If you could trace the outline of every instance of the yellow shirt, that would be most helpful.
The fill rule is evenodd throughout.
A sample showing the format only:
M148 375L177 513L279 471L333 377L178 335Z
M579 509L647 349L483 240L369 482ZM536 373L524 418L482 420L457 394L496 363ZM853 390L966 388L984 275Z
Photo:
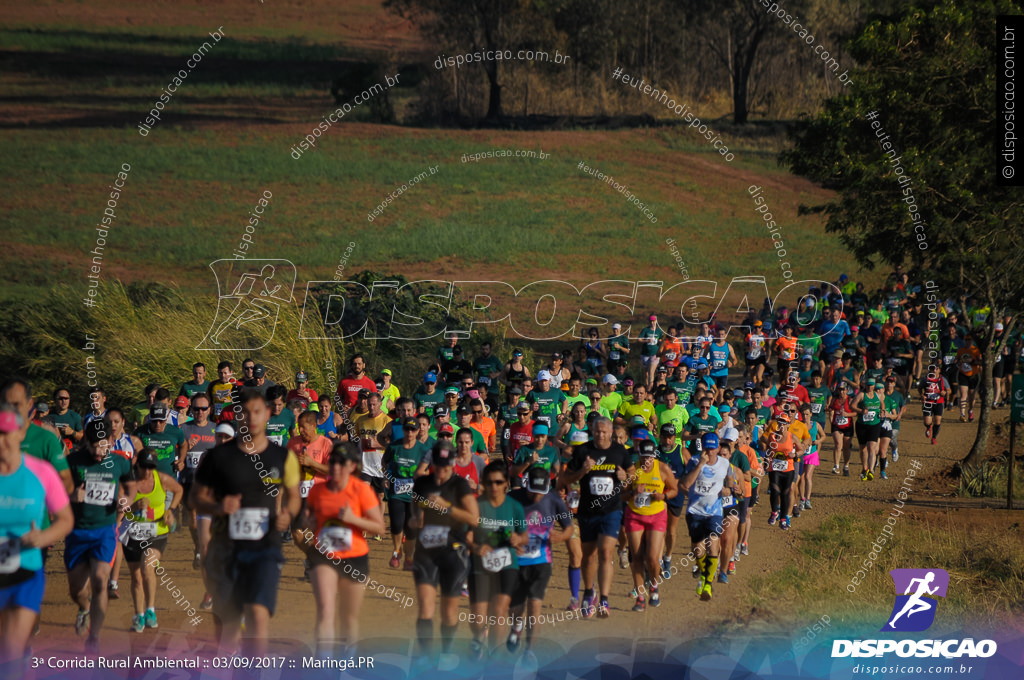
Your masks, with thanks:
M655 501L650 499L650 494L659 493L664 493L665 483L661 473L661 467L656 460L649 471L645 472L639 464L636 469L636 479L633 485L637 493L629 500L629 507L634 513L647 516L656 515L665 511L667 506L664 500Z

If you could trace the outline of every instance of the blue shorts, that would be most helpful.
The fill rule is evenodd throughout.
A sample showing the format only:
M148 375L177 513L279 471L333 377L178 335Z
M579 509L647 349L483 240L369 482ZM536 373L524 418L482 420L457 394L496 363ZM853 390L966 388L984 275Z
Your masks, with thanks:
M689 534L691 539L691 543L698 543L703 541L713 535L719 536L723 533L722 519L722 515L704 516L687 513L686 518Z
M721 375L712 375L710 376L714 381L716 385L719 389L726 389L728 381L728 373Z
M45 572L41 568L30 578L16 585L0 589L0 611L6 610L10 608L21 607L32 610L38 614L40 610L45 588Z
M68 571L72 570L82 561L94 560L110 564L114 557L117 544L117 534L114 525L91 529L75 529L70 532L65 539L64 563Z
M579 517L580 539L582 543L596 542L600 536L609 536L617 538L622 525L623 515L622 509L607 514L590 517Z

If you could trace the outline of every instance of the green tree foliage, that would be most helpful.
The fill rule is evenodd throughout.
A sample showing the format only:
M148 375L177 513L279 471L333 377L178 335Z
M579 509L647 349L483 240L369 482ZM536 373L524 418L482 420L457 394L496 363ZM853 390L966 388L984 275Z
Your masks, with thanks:
M999 185L994 147L1002 132L996 105L996 15L1014 13L1014 4L1005 0L987 0L965 4L946 0L900 8L897 13L871 20L852 43L852 55L861 66L849 91L828 101L820 115L797 126L795 147L781 158L792 170L838 192L837 199L821 207L828 216L827 231L836 234L864 266L908 264L925 280L935 281L940 299L953 298L965 308L991 308L983 323L970 329L985 357L978 436L965 461L974 465L986 449L991 421L991 389L995 323L1007 317L1007 336L1019 318L1024 292L1024 230L1020 189ZM900 182L897 164L909 181ZM880 142L893 145L883 151Z

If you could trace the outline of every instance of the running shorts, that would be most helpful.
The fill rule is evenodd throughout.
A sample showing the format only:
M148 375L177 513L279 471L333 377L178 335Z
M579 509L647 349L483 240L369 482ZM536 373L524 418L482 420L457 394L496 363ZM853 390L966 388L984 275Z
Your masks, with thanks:
M257 550L233 549L213 539L208 546L205 564L209 591L213 597L213 613L223 619L234 620L242 616L244 605L263 605L272 616L276 607L279 580L285 558L280 547L269 547Z
M667 511L663 510L657 514L649 515L643 515L634 512L630 507L625 510L624 523L624 527L627 532L641 532L647 530L665 532L667 529Z
M620 509L606 514L587 517L579 516L580 538L583 543L596 542L600 536L617 537L622 524L623 513Z
M39 613L45 589L45 571L41 569L34 572L29 578L11 586L0 588L0 612L10 608L21 607Z
M157 537L143 546L143 542L134 540L130 540L123 547L123 553L125 561L130 564L138 563L144 560L147 549L151 548L163 554L166 548L167 540L167 534Z
M375 493L380 494L384 493L386 490L386 482L384 477L375 477L361 472L360 477L363 481L369 484L373 489Z
M471 604L489 601L492 596L499 595L513 596L518 588L520 576L518 569L504 569L498 572L481 571L470 574L468 581L469 598Z
M460 544L456 547L446 547L431 549L417 548L414 553L413 576L416 585L441 586L441 597L459 597L469 574L470 567L468 551L465 545Z
M714 535L719 537L723 531L721 515L704 516L687 513L686 518L688 530L692 543L698 543Z
M368 576L370 568L369 554L343 559L336 561L328 558L317 550L310 550L309 561L311 568L323 565L333 567L340 577L359 582L366 581L363 577Z
M881 423L869 425L859 421L856 424L856 433L859 444L862 446L869 443L878 441L881 433Z
M70 532L65 539L64 563L68 571L73 570L80 562L93 560L110 564L114 558L117 545L117 535L112 525L90 529L75 529Z
M527 599L538 600L543 600L552 574L552 566L549 562L541 564L520 566L518 572L519 578L516 590L512 598L511 605L514 608L524 603Z
M945 403L932 404L930 410L928 409L928 405L926 402L923 407L923 416L941 417L944 412Z
M411 533L411 528L409 524L412 514L411 510L412 502L398 499L388 499L387 503L391 533L395 535L403 532L407 535Z

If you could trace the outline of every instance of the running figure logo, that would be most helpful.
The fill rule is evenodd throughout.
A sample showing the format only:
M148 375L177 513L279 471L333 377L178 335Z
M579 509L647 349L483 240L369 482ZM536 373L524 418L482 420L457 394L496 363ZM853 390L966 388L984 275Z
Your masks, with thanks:
M291 302L297 274L294 264L287 260L248 260L222 259L210 264L218 284L218 306L215 318L206 336L195 349L202 350L255 350L266 346L273 337L281 304Z
M896 569L889 572L893 579L897 595L890 619L881 631L919 632L928 629L933 623L937 607L938 597L945 597L949 581L949 574L943 569Z

